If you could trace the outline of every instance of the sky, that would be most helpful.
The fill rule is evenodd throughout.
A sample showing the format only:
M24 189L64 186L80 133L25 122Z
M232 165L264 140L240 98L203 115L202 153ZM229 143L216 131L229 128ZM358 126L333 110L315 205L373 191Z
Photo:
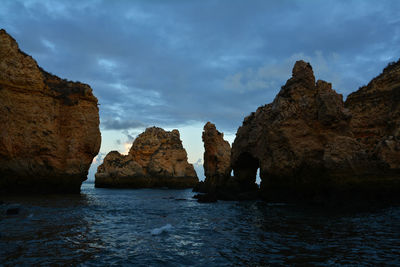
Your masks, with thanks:
M93 179L95 169L109 151L116 150L126 154L135 137L150 126L158 126L168 130L179 129L190 162L194 164L200 180L204 177L202 170L203 146L201 139L202 128L207 121L215 123L218 130L224 132L227 140L232 144L236 132L245 117L259 106L270 103L290 76L295 61L302 59L312 64L316 78L331 82L334 89L345 97L378 75L389 62L397 61L400 56L400 1L352 0L295 1L283 0L150 0L146 1L76 0L61 1L53 0L1 0L0 11L0 26L15 38L23 51L30 55L47 71L60 77L89 84L99 100L102 141L100 152L90 170L89 179Z

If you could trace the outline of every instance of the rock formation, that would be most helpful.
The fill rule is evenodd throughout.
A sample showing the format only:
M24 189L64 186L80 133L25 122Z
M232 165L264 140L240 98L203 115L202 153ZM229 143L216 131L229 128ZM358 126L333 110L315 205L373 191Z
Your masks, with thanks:
M231 171L230 158L231 152L231 148L229 143L223 139L223 133L220 133L216 128L214 124L207 122L204 127L204 130L202 134L202 138L204 145L205 150L204 155L204 164L203 164L205 176L206 177L204 182L200 182L195 191L205 192L209 192L214 190L215 188L225 184L230 177Z
M215 192L218 187L220 191L221 190L220 186L225 186L227 181L230 177L231 171L230 158L231 152L231 148L229 143L223 139L223 133L220 133L216 128L214 124L207 122L204 127L204 130L202 134L202 138L204 145L205 150L204 155L204 164L203 164L205 176L206 177L204 182L202 181L198 183L195 187L193 191L198 192L207 193L211 193Z
M369 153L377 157L386 167L380 171L384 171L400 170L400 61L390 64L384 69L382 74L372 80L368 85L349 95L344 105L350 110L352 115L351 126L354 137L365 146Z
M111 151L104 159L103 164L99 166L95 178L95 187L102 187L133 188L149 188L158 187L181 188L189 188L194 186L199 181L192 164L187 163L187 154L180 139L180 135L178 130L174 130L169 132L157 127L151 127L137 137L134 141L128 155L122 155L116 151Z
M37 191L46 192L79 192L82 181L86 180L88 171L94 157L99 151L101 139L99 128L99 114L97 98L92 94L92 90L88 85L61 79L41 69L33 58L27 55L20 50L15 40L4 30L0 30L0 173L0 191L5 192Z
M306 200L331 199L353 197L390 198L399 196L400 190L400 119L400 61L390 66L367 86L350 95L345 104L340 95L331 89L331 84L320 80L316 82L310 64L298 60L293 69L292 76L282 88L272 103L261 107L244 119L243 125L239 128L232 149L231 162L236 182L244 189L253 186L258 168L260 168L261 186L261 195L268 200Z

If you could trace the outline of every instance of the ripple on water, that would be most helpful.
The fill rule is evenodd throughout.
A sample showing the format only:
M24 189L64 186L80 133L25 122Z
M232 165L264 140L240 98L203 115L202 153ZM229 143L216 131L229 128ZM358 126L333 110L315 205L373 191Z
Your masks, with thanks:
M400 265L400 207L358 212L340 212L332 210L321 210L281 204L269 204L257 201L247 202L229 202L221 201L211 204L199 204L191 198L193 194L190 190L129 190L95 189L92 184L85 183L79 196L70 195L56 196L9 196L3 200L7 203L0 206L0 262L11 265L26 264L96 265L101 264L111 265L132 264L139 266L157 265L174 266L219 266L281 264L285 265L300 264L313 264L326 265L367 263L373 265L389 264ZM19 205L20 214L9 216L4 213L9 205Z

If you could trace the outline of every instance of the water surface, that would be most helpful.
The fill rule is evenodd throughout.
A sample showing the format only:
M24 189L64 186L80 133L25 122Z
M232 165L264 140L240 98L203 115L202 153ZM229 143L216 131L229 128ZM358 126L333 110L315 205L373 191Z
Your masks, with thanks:
M221 202L209 204L199 204L191 197L195 194L188 190L142 189L138 190L120 189L95 189L92 183L83 183L81 195L6 196L1 198L6 204L0 205L0 263L14 265L18 264L109 265L133 264L137 266L214 266L301 265L305 264L328 265L336 264L400 265L400 207L390 207L377 209L349 210L337 210L278 204L268 204L260 201L238 202ZM18 215L6 215L6 210L11 207L19 207L20 211Z

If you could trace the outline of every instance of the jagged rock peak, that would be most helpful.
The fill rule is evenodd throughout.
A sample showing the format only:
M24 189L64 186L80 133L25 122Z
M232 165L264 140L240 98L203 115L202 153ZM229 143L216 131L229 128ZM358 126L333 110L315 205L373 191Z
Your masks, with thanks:
M310 64L301 60L296 62L292 70L292 76L281 89L274 101L275 103L280 98L290 98L297 102L300 99L310 98L314 97L316 89L316 84L314 74L312 68Z
M315 80L315 79L312 67L309 63L302 60L299 60L298 62L297 60L292 70L292 77L296 79L302 79L311 80Z

